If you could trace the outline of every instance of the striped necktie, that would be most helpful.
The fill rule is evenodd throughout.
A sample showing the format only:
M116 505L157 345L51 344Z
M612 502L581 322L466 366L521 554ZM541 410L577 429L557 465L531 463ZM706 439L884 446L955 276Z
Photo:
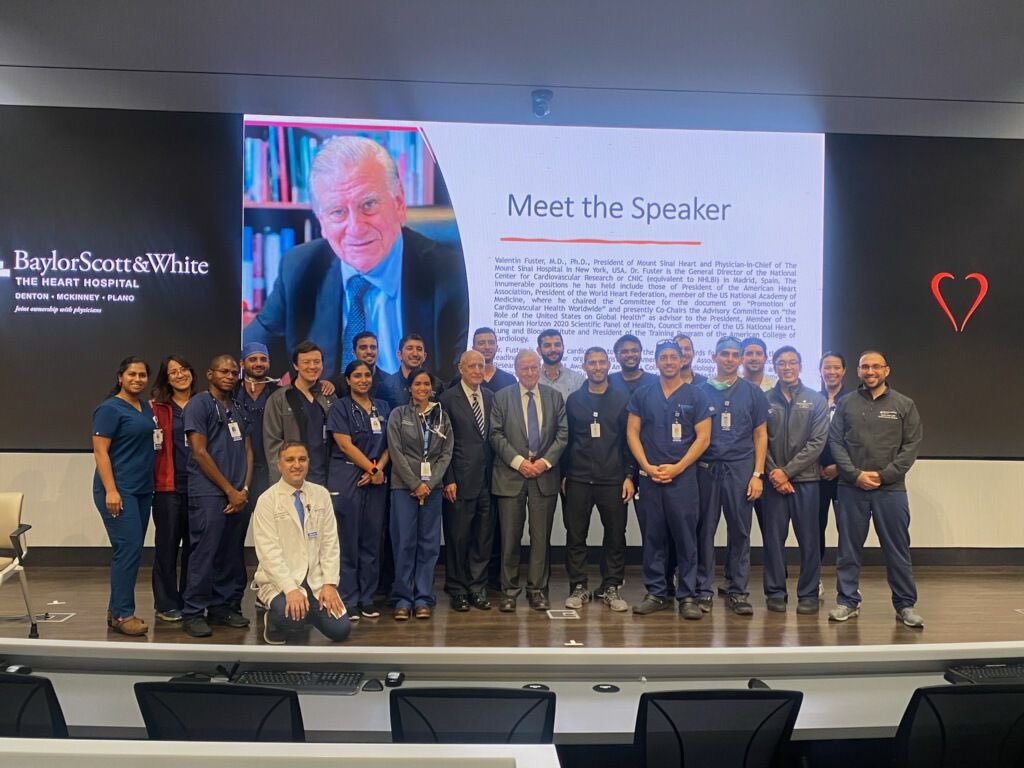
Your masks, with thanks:
M471 403L473 412L481 436L486 437L486 432L484 414L479 402L479 394L473 391Z
M372 286L370 282L361 275L355 275L349 279L345 287L346 313L344 320L342 347L342 368L354 359L353 341L358 334L367 330L367 317L363 299Z

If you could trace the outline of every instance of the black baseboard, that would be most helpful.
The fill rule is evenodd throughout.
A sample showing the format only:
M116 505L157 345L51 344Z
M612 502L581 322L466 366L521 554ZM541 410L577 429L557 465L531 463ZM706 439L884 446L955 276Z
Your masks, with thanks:
M912 562L918 566L1024 566L1024 548L952 548L912 548ZM65 567L86 567L107 566L110 562L110 547L32 547L26 561L26 566ZM884 565L884 556L879 548L865 548L862 560L864 565ZM638 565L642 564L642 551L640 547L628 547L627 552L627 565ZM552 546L551 564L563 565L565 561L565 546ZM760 546L751 549L751 564L763 565L763 554ZM796 567L799 563L799 551L795 548L787 548L787 562ZM153 548L145 548L142 558L142 566L152 566ZM834 566L836 554L835 548L828 548L823 565ZM598 547L590 547L589 562L597 565L600 555ZM246 560L251 567L256 565L255 550L247 547ZM717 548L716 560L720 565L724 559L724 548ZM528 547L522 547L521 562L526 563L528 558ZM444 563L444 547L439 562Z

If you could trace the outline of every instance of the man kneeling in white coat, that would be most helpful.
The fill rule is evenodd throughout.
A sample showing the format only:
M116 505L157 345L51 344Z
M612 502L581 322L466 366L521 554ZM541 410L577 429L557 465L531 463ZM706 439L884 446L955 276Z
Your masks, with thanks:
M305 445L297 442L284 442L276 462L282 478L259 497L252 518L255 547L259 563L254 580L260 601L269 607L264 616L264 638L268 644L283 645L289 633L311 624L332 641L345 641L351 630L351 623L337 589L340 578L340 550L335 516L329 493L323 486L306 482L310 457Z

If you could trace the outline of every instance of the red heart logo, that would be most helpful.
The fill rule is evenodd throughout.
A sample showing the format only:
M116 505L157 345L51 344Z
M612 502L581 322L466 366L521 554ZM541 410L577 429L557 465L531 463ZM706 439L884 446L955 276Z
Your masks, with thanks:
M932 277L930 285L933 296L953 326L955 332L963 332L968 321L988 292L988 281L985 275L976 272L966 275L965 279L978 281L978 292L971 306L964 317L963 321L958 325L954 317L941 293L940 285L944 279L954 279L954 274L947 272L939 272Z

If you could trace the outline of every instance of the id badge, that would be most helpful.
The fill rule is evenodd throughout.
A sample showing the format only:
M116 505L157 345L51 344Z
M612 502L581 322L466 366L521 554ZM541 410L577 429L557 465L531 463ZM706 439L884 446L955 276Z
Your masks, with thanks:
M590 433L592 438L601 438L601 425L596 422L590 424Z
M720 426L723 431L731 431L731 412L726 411L721 413L720 420Z
M378 416L370 416L370 422L371 432L377 435L381 434L382 430L381 422Z
M159 451L163 448L164 436L162 428L157 427L153 431L153 445L154 451Z
M233 421L228 421L228 426L229 432L231 436L234 441L242 441L242 435L241 430L237 422Z
M422 461L420 465L420 479L424 481L430 480L431 476L431 466L430 462L426 461Z
M682 442L682 426L679 422L672 423L671 432L672 442Z

